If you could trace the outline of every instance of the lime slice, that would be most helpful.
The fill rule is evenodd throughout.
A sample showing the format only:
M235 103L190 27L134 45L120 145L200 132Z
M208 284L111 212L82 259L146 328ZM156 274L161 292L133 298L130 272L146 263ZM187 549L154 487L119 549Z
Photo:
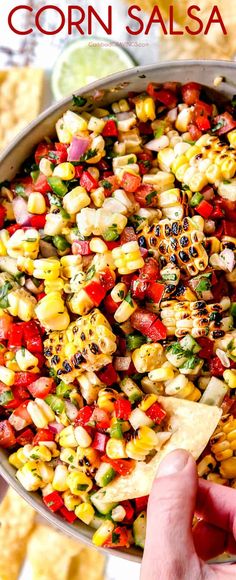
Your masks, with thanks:
M90 83L113 73L134 67L135 63L129 54L124 50L115 44L109 42L109 46L103 46L102 43L105 44L105 40L93 39L83 39L68 45L57 60L52 73L52 89L54 97L58 99L71 94L82 87Z

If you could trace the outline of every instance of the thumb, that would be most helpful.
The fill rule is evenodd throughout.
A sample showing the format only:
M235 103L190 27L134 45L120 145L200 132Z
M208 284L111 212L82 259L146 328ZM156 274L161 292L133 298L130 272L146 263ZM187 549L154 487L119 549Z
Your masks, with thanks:
M184 450L176 450L164 458L160 465L153 485L148 504L147 523L147 531L141 576L141 580L152 579L184 578L188 577L187 570L192 557L196 558L191 529L197 490L197 474L195 461L191 455Z

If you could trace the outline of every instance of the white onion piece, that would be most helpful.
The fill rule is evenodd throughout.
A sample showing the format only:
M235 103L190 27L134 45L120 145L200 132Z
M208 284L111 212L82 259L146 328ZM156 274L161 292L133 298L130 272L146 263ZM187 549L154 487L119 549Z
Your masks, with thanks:
M79 161L82 155L84 154L88 147L90 143L90 139L87 138L83 138L73 137L72 143L68 149L68 161L71 162L75 161Z
M116 117L118 121L122 121L133 118L134 117L134 113L129 111L130 112L124 112L118 113L117 112Z
M217 348L216 350L216 354L220 360L222 364L225 368L230 368L230 360L226 354L222 349Z
M27 423L28 422L24 419L15 415L14 416L14 411L9 418L9 421L16 431L19 431L26 427Z
M158 152L166 147L168 147L169 143L169 139L166 135L162 135L161 137L152 140L145 145L145 148L149 149L149 150Z
M168 111L167 116L167 117L171 122L175 122L177 118L178 112L178 111L177 107L174 108Z
M225 248L220 254L220 260L221 260L224 267L223 269L226 270L230 272L234 269L235 261L234 253L231 249Z
M204 231L205 233L210 234L214 233L216 228L214 220L206 219L204 223Z
M67 417L72 421L74 421L78 416L78 410L76 406L72 403L69 401L65 401L66 413Z
M27 202L21 197L17 197L13 199L12 204L14 214L16 222L19 225L27 225L29 224L32 217L32 215L28 212L27 207Z
M131 357L122 357L116 356L114 362L114 366L117 371L124 371L128 370L131 362Z

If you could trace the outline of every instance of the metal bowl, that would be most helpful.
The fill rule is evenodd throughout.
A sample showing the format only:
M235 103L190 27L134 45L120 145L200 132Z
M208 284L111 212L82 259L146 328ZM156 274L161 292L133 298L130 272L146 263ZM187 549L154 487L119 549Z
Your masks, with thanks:
M217 89L217 99L223 101L233 96L236 92L236 63L220 61L179 61L162 63L155 66L136 67L95 82L77 92L77 96L83 96L88 100L81 110L88 111L96 106L105 106L112 102L126 97L131 92L142 92L149 82L179 81L185 83L189 81L195 81L203 84L210 93L216 92L214 81L215 77L223 77ZM23 131L20 133L0 157L0 181L13 178L23 162L31 153L35 145L46 136L53 136L55 132L55 123L58 119L72 104L72 100L68 97L45 111ZM61 519L61 517L48 511L39 493L26 491L15 478L15 470L8 462L8 453L0 449L0 473L5 480L52 525L67 534L90 545L94 530L81 522L71 525ZM141 563L142 553L140 549L133 547L128 550L109 550L109 553L121 558ZM225 556L220 558L217 562L236 561Z

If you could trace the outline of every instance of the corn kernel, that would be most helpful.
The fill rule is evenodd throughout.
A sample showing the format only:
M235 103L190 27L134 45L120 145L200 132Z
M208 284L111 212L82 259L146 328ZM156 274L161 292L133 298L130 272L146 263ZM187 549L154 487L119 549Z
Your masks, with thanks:
M58 491L61 492L68 490L67 478L68 474L68 470L66 466L60 464L56 466L52 483L53 488Z
M151 395L146 395L139 405L139 408L143 411L145 412L146 411L156 402L158 398L157 395L153 394L149 394Z
M125 458L127 457L126 450L126 445L124 440L114 439L116 438L110 438L107 443L106 448L106 453L109 458L114 459Z
M67 483L70 490L72 494L80 496L83 492L88 492L92 489L93 485L92 479L87 476L84 472L73 471L68 475L67 479Z
M84 427L80 426L76 426L78 427L75 427L74 434L76 439L79 446L83 448L86 448L90 446L92 442L92 439L89 434Z
M228 369L224 371L223 376L224 379L229 388L235 389L236 387L236 372L232 370Z
M74 178L75 176L75 169L72 163L66 162L65 162L56 166L53 172L53 176L59 177L60 179L65 180L70 180Z
M0 366L0 376L1 380L4 384L8 386L12 386L14 385L15 377L15 373L14 371L3 366Z
M103 522L103 523L96 531L93 536L92 540L93 544L99 547L103 545L108 538L109 538L113 531L115 526L114 525L110 520L107 520Z
M236 478L236 456L232 457L231 457L221 462L220 468L220 472L223 477L228 479L232 479Z
M75 512L76 516L86 524L89 525L94 517L95 511L93 507L90 503L86 502L82 502L79 506L76 507Z
M30 194L28 199L27 208L28 212L33 214L40 215L45 213L46 209L46 205L44 196L40 193L39 192L35 192Z
M86 188L80 187L82 186L78 186L74 188L63 197L63 206L66 211L71 215L76 214L82 209L86 207L90 204L90 198L85 189Z
M151 371L148 376L152 381L165 381L174 379L174 372L172 368L165 367L161 367Z

